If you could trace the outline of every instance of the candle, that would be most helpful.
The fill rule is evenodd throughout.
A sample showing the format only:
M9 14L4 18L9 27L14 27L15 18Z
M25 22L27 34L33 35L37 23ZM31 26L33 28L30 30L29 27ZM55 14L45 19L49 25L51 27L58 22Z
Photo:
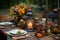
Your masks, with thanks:
M32 22L29 22L28 25L28 29L32 29Z

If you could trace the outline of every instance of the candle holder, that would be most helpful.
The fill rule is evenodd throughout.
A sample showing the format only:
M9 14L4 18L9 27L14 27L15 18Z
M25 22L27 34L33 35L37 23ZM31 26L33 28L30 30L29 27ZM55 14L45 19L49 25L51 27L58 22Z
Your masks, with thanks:
M32 18L28 18L28 20L27 18L25 22L26 26L25 29L30 32L30 31L34 31L35 26L34 28L35 20Z

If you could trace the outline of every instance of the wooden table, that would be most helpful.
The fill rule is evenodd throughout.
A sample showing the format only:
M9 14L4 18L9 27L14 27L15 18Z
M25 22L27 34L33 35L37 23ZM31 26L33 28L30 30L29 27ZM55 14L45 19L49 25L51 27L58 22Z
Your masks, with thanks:
M20 27L16 27L8 26L0 26L0 30L1 30L5 33L7 34L8 31L15 29L20 29ZM19 39L21 40L40 40L38 38L34 36L35 32L28 32L29 35L30 33L30 37L22 38ZM11 36L13 37L11 38L15 40L15 38L19 38L15 36Z
M38 38L35 36L35 32L28 32L29 35L30 33L30 37L28 37L21 39L21 36L19 40L56 40L54 38L50 36L46 36L42 38ZM9 26L0 26L0 30L1 30L6 33L6 32L11 30L14 29L21 29L19 27L15 27ZM19 38L15 36L15 38L13 35L11 40L16 40L16 38Z

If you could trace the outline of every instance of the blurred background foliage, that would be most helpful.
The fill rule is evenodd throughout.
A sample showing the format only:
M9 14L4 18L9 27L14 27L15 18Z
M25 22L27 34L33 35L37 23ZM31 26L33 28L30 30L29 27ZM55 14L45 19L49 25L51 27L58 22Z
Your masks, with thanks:
M8 10L7 9L11 8L13 6L18 4L23 3L27 5L32 8L33 8L33 12L36 12L34 13L44 11L46 7L46 0L0 0L0 14L8 14ZM48 10L52 10L52 8L58 8L58 0L47 0L48 2L47 1L48 5L47 7L50 9ZM59 1L59 8L60 6L60 0Z
M18 4L22 2L22 3L31 4L38 5L43 8L43 6L44 8L46 4L46 0L0 0L0 8L8 8L16 4ZM56 7L57 9L57 3L58 5L57 0L48 0L48 5L49 3L48 7L51 8Z

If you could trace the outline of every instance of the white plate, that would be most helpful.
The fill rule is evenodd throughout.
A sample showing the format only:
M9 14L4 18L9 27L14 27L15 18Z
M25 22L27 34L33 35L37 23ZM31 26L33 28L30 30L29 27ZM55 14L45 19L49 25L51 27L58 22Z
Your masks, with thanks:
M1 22L0 25L12 25L14 23L10 22Z
M17 34L18 30L19 32L20 30L21 34L27 34L27 31L19 29L16 29L8 31L8 34Z

